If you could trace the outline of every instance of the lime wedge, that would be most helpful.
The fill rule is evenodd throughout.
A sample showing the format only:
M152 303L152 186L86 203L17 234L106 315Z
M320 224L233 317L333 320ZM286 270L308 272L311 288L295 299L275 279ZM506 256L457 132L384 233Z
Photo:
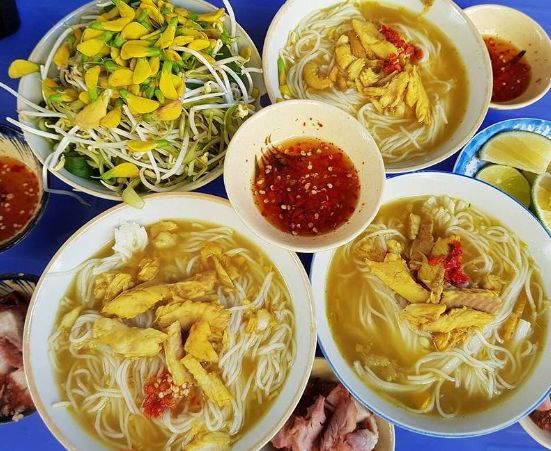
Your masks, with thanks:
M537 177L532 187L532 202L536 214L548 232L551 233L551 174L545 174Z
M511 167L502 165L488 165L483 168L477 173L476 178L486 182L505 192L528 208L530 205L530 184L520 171Z
M483 147L480 153L480 158L485 161L509 166L538 174L542 174L546 172L548 167L551 162L551 140L544 136L536 133L521 131L511 131L498 134L489 140Z

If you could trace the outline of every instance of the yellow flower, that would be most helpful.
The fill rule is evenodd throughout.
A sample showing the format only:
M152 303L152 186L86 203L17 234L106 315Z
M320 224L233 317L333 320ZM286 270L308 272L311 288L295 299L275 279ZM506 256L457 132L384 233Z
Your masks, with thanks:
M125 99L130 109L134 112L140 114L144 114L152 112L159 108L160 104L157 101L138 96L124 90L120 91L121 96Z
M121 17L122 18L129 18L133 20L135 16L135 10L122 0L112 0L118 10Z
M134 164L129 162L124 162L114 167L100 176L104 180L108 180L112 178L134 178L139 176L139 171L138 167Z
M39 65L33 62L27 60L19 59L15 59L10 65L8 70L8 74L10 78L18 78L22 77L31 73L38 72L39 70Z
M162 121L170 121L175 120L179 118L182 112L183 107L181 101L177 100L170 102L158 109L155 113L158 119Z
M197 22L206 22L211 23L220 21L220 20L224 15L225 11L222 7L216 11L209 13L200 14L197 19Z
M122 67L126 66L126 61L121 58L120 55L120 49L113 47L112 47L110 51L111 58L112 58L115 63Z
M122 113L122 109L120 105L116 105L110 112L108 112L106 116L100 120L100 125L101 125L107 128L116 128L120 124Z
M192 36L176 36L173 41L172 45L175 46L184 46L192 42L195 38Z
M97 91L98 81L101 70L101 66L95 65L86 71L84 75L84 80L88 91L89 99L93 101L97 99Z
M71 47L68 42L64 42L55 52L53 60L58 68L65 67L68 65L68 61L71 53Z
M121 52L121 57L124 59L136 58L152 56L160 56L160 49L150 47L149 42L140 40L130 40L125 43L122 47Z
M115 32L120 32L132 21L133 17L121 17L114 20L102 22L99 23L99 27L104 30Z
M140 84L144 82L147 78L151 76L151 68L146 58L139 58L134 69L132 80L133 84Z
M128 68L120 68L111 73L108 79L108 85L114 87L119 87L126 86L132 84L133 71Z
M135 140L129 140L127 144L128 146L128 150L132 152L146 152L155 148L157 144L156 141L152 140L145 141Z
M45 78L42 82L42 89L44 98L47 98L56 93L56 89L58 86L57 82L54 80L49 78Z
M86 105L90 103L90 97L87 91L84 91L80 92L78 97L80 101Z
M142 9L146 11L150 19L160 25L163 25L165 21L164 17L160 11L155 7L153 3L147 3L143 1L142 0L141 7Z
M94 38L84 41L77 45L77 50L88 57L92 57L103 51L106 46L104 40L100 38Z
M176 62L181 61L181 56L175 51L171 49L168 49L164 51L164 55L163 53L165 59L171 62Z
M75 117L74 123L82 129L97 128L100 124L100 120L107 115L107 108L111 95L111 90L104 90L98 99L84 107Z
M171 75L174 88L176 89L179 99L184 93L184 91L185 85L184 85L182 76L181 76L173 74Z
M210 47L210 43L208 39L197 39L193 41L186 47L198 51L206 49Z
M141 24L137 22L131 22L125 26L121 33L125 40L137 40L149 33L148 30Z
M82 42L98 38L103 35L103 31L101 30L94 29L90 28L86 28L83 33L82 36L81 40Z
M172 68L172 63L168 61L164 61L159 82L159 87L164 97L168 99L175 100L179 98L178 94L174 85L171 72Z
M159 39L156 43L156 47L163 49L168 48L172 43L175 37L176 29L178 21L176 17L170 19L169 26L164 30Z
M152 57L149 59L149 63L151 70L151 75L149 76L155 76L158 72L160 68L160 58L158 57Z

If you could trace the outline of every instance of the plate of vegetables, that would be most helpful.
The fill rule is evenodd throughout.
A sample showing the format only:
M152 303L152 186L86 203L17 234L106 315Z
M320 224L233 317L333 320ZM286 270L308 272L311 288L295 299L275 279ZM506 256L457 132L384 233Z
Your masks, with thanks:
M224 8L217 8L201 0L176 0L172 2L152 0L130 1L114 0L89 3L69 14L51 29L36 46L28 60L14 60L8 74L13 78L22 77L18 93L3 85L18 98L19 121L8 117L9 122L20 127L33 151L44 165L44 177L48 170L75 190L111 200L122 200L139 208L143 203L141 195L149 192L186 191L197 189L220 175L228 143L241 124L259 108L259 100L264 91L258 51L249 36L236 22L231 6L224 0Z

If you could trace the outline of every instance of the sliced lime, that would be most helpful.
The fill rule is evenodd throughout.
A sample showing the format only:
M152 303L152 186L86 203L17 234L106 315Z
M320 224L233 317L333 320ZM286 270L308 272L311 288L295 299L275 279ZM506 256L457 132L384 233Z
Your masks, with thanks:
M509 166L499 165L488 165L483 168L477 173L476 178L486 182L505 192L520 202L528 208L530 205L530 184L520 171Z
M498 134L488 141L483 147L480 153L480 158L485 161L509 166L538 174L542 174L546 172L548 167L551 162L551 140L544 136L539 134L525 131L511 131Z
M549 233L551 233L551 174L545 174L537 177L532 187L532 203L536 214Z

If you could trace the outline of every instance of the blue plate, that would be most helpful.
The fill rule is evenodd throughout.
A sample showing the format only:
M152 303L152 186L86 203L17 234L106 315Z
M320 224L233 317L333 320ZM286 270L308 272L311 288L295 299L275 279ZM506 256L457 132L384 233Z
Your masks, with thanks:
M480 132L471 139L459 154L452 172L473 177L474 177L478 171L488 163L479 159L479 152L486 143L494 136L500 133L513 130L526 131L537 133L551 139L551 121L541 119L527 118L521 118L517 119L512 119L493 124Z

